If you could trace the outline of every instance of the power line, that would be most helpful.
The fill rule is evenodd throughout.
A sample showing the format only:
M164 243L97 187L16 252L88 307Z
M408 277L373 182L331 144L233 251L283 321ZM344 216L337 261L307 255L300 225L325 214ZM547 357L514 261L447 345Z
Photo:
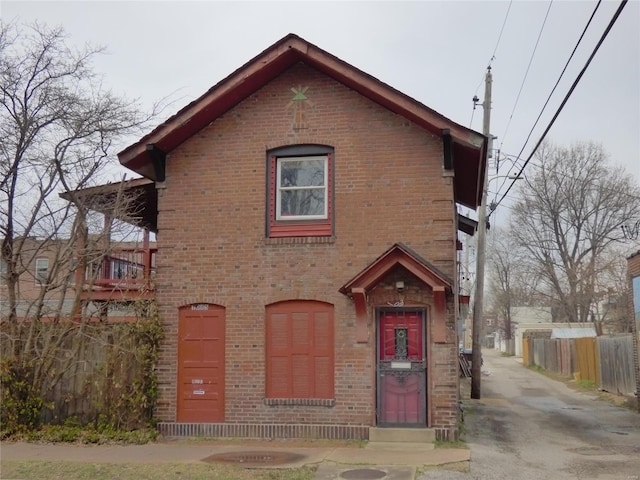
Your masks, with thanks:
M488 63L488 67L492 67L491 66L492 61L496 58L495 56L502 37L503 32L505 28L513 0L510 0L503 22L497 41L490 59ZM484 81L484 74L475 91L474 96L475 99L480 88ZM474 104L469 125L471 129L474 116L476 104L474 100Z
M528 75L531 66L542 34L552 5L554 0L551 0L548 7L536 41L526 70L518 93L511 113L509 118L504 132L501 138L500 149L501 149L508 131L520 97Z
M535 167L540 168L544 168L550 173L561 176L568 179L573 180L580 180L580 178L568 174L564 172L560 171L555 168L549 168L549 166L544 166L541 164L533 161L529 163ZM615 188L611 188L603 185L599 185L599 188L606 191L615 192L623 195L635 200L640 200L640 196L636 195L626 192L622 192ZM529 181L526 177L526 175L523 171L521 178L523 178L533 189L533 187ZM499 191L502 187L502 184L497 190ZM515 178L511 178L512 182Z
M545 110L551 98L564 75L567 69L569 64L573 58L575 53L583 39L600 5L602 0L599 0L594 9L577 42L563 68L556 82L548 96L541 110L527 136L523 145L516 158L520 158L520 156L523 152L533 132ZM504 179L500 187L501 188L506 183L507 179ZM509 175L514 166L512 165L507 175Z
M509 14L513 1L514 0L510 0L503 22L494 50L489 62L489 67L491 66L491 62L496 58L495 55L496 53L501 40L504 29L508 18ZM479 86L477 90L476 88L476 93L479 88Z
M585 64L573 83L556 112L530 154L525 161L516 177L520 177L528 164L550 130L569 99L601 46L613 26L617 20L620 14L628 2L628 0L622 0L620 4L592 52ZM499 206L516 182L514 179L505 192L495 206Z
M527 144L533 132L539 121L549 102L565 73L567 68L586 33L601 3L601 0L599 0L592 13L585 27L567 61L555 84L547 98L535 122L530 130L524 143L520 151L516 157L519 159ZM504 178L498 190L499 191L506 184L507 178ZM507 177L508 177L516 164L512 164L507 173Z

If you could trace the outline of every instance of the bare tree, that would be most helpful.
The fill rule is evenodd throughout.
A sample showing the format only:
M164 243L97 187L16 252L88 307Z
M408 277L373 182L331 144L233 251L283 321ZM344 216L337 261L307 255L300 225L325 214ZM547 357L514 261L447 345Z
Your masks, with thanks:
M494 230L489 237L488 252L487 258L488 262L489 284L491 295L491 306L493 311L503 323L499 326L507 340L511 339L513 334L512 325L512 318L513 308L525 306L546 306L546 298L537 291L538 283L535 278L535 274L527 270L527 263L523 260L527 254L515 241L508 231L499 228Z
M633 319L628 313L629 297L628 281L627 272L626 249L620 248L612 248L602 255L600 273L597 277L595 285L595 292L596 302L593 308L593 316L598 326L602 328L603 333L607 331L625 333L632 333L632 325Z
M61 239L73 239L86 229L91 221L90 210L73 192L102 180L101 175L114 163L109 154L110 147L128 135L139 132L151 117L142 114L138 104L104 89L101 78L92 70L92 59L103 50L88 46L78 51L67 46L65 33L59 28L51 29L38 24L22 28L14 24L0 24L0 187L0 230L1 250L6 288L6 317L15 322L19 295L19 278L30 272L35 260L55 242L57 251L46 281L41 282L42 299L52 289L66 289L69 280L63 272L73 270L72 260L76 245ZM42 240L34 248L23 248L30 237ZM70 202L63 201L55 195L60 191L70 191ZM32 314L39 315L41 304Z
M66 305L70 294L74 305L78 305L81 288L73 288L73 272L107 255L109 229L93 229L98 235L86 235L96 218L92 211L102 211L76 191L102 182L109 167L116 164L110 154L113 147L130 135L140 134L157 112L156 106L151 114L143 114L139 103L116 95L104 88L101 77L94 72L92 61L103 49L87 46L78 50L69 47L64 30L37 24L27 26L0 23L0 259L3 277L2 320L3 346L9 344L16 363L29 366L34 387L41 394L52 388L61 371L57 353L69 335L83 332L82 322L69 322L54 328L70 310ZM134 202L122 192L111 197L111 210L127 210ZM47 258L47 268L38 268L38 261ZM64 191L68 192L64 201L57 194ZM27 303L25 292L31 290Z
M593 143L579 143L568 148L544 144L536 154L537 164L525 185L520 184L519 195L511 216L511 233L518 245L527 252L526 262L530 270L535 273L540 283L539 290L550 292L561 321L574 322L591 321L598 298L598 280L607 267L606 253L622 240L622 225L640 214L640 189L622 169L610 167L607 163L607 155L601 146Z

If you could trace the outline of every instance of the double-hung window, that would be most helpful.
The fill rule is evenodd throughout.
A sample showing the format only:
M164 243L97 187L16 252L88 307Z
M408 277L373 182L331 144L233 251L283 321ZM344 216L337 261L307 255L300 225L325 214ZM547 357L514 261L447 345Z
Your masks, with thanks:
M333 220L333 151L330 147L311 145L299 145L301 146L285 147L269 152L269 183L267 237L319 236L332 236Z
M39 258L35 260L35 276L36 284L42 285L46 285L48 281L49 271L49 260L46 258Z
M0 285L2 284L6 284L7 282L8 269L8 265L6 261L4 259L0 259Z
M320 156L281 158L277 160L276 220L318 220L327 218L327 175L328 155Z

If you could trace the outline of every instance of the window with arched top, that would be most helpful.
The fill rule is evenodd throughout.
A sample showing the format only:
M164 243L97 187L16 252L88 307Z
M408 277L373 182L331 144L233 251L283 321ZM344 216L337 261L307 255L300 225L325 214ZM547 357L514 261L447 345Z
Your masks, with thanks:
M334 399L334 308L332 304L316 301L294 300L271 304L266 307L266 399Z
M306 144L282 147L268 151L267 159L268 164L267 237L316 236L331 236L333 232L333 148L329 146Z

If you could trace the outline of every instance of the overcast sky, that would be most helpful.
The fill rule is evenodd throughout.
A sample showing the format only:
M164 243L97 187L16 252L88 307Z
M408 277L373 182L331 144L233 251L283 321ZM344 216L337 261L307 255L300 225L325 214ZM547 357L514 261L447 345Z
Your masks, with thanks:
M140 97L147 105L168 95L177 100L167 117L285 35L292 32L423 103L460 124L482 131L482 107L477 108L471 124L473 95L484 98L483 76L496 46L505 17L509 13L491 66L494 78L491 129L503 153L517 155L597 2L593 1L512 1L488 1L350 2L177 2L142 1L134 2L36 2L3 0L0 5L2 20L41 21L53 26L62 25L70 35L70 43L106 45L108 53L97 60L96 69L105 75L105 84L128 97ZM612 164L620 164L640 183L640 2L630 0L548 136L561 145L583 140L599 141L610 154ZM604 1L522 156L526 158L584 64L620 3ZM515 111L514 106L547 11L548 16ZM489 190L494 193L503 180L492 180Z

